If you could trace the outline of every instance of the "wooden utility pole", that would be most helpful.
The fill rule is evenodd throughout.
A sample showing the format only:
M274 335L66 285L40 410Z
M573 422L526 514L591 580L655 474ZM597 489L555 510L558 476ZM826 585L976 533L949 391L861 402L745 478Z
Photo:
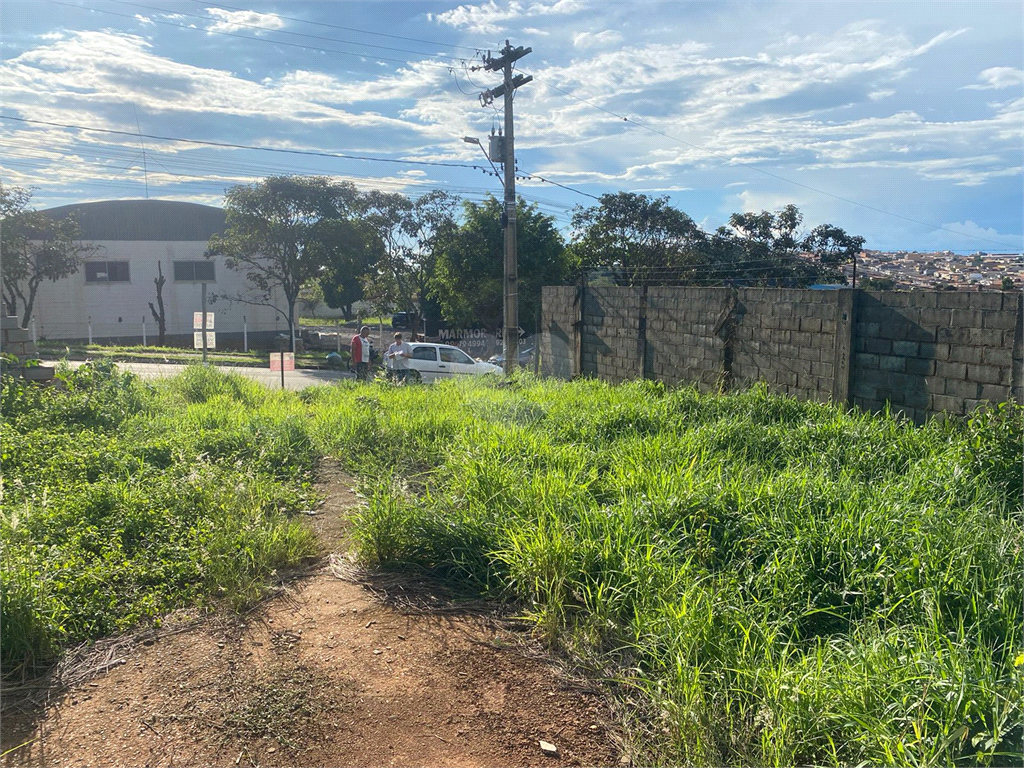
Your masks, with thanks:
M492 58L489 53L484 60L483 70L503 71L503 84L480 95L481 101L485 106L499 97L504 97L504 150L502 160L504 167L504 213L502 219L504 230L504 327L503 332L504 370L507 375L514 370L518 362L519 330L518 311L515 168L513 113L513 97L516 89L532 80L532 76L512 75L512 66L514 62L532 52L532 48L512 47L507 39L499 59Z

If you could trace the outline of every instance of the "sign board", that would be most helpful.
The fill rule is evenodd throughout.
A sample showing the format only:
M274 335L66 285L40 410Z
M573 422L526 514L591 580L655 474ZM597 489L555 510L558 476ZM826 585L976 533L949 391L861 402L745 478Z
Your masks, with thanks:
M270 371L281 371L282 361L284 366L283 371L295 371L295 364L294 353L288 352L283 353L275 352L271 352L269 357Z
M207 349L216 349L216 333L211 331L206 331L206 345ZM194 331L194 348L199 349L203 348L203 331Z
M202 330L202 325L203 313L201 312L194 312L193 323L193 330ZM210 331L214 330L214 312L206 312L206 330ZM201 348L201 340L199 345Z

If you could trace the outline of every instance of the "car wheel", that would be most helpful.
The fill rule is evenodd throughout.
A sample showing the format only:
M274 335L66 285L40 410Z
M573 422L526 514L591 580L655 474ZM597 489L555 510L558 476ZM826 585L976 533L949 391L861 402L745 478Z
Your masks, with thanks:
M407 375L407 381L414 383L422 383L422 377L420 371L413 369L409 369Z

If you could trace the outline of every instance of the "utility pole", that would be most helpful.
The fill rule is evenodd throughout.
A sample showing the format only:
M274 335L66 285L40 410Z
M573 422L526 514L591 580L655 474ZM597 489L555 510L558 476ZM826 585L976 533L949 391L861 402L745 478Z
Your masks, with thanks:
M503 331L504 363L504 372L510 375L518 363L518 292L516 223L515 165L513 115L513 97L516 89L532 80L532 76L512 75L512 66L514 62L532 52L532 48L512 47L507 39L500 58L494 58L488 53L484 60L483 69L503 73L503 84L480 95L482 105L491 104L496 98L504 97L504 149L502 161L504 166L504 212L502 219L504 230L504 327Z

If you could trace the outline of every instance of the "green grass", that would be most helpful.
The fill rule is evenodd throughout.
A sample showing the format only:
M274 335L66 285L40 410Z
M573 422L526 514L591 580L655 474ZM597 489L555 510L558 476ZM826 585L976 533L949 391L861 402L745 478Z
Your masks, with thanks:
M387 568L413 564L462 579L485 594L518 604L548 642L574 654L627 696L647 703L636 726L644 764L1001 764L1020 761L1024 662L1021 629L1021 412L1008 406L965 423L932 423L924 427L771 396L761 390L719 397L642 382L614 387L590 380L567 384L521 378L509 388L480 383L424 388L326 390L308 395L316 442L367 476L368 507L355 523L364 559Z
M66 644L98 638L146 622L158 622L162 614L180 606L225 603L240 609L259 597L275 569L301 563L318 552L313 535L289 516L313 501L309 475L315 461L297 401L268 392L243 379L198 366L153 388L103 362L61 372L67 392L39 388L4 377L2 427L3 494L0 533L2 537L0 650L5 676L27 674L51 661Z
M309 473L320 456L334 456L360 477L368 503L354 519L361 557L373 566L426 568L519 609L546 642L576 658L633 705L629 727L641 763L702 765L801 764L999 765L1021 763L1024 678L1022 607L1021 410L1009 405L958 421L916 427L898 420L770 396L762 389L720 397L643 381L615 387L596 381L468 381L421 388L347 382L297 393L278 393L201 367L151 388L101 368L88 370L65 396L4 385L3 648L5 667L55 653L64 644L156 618L171 606L225 600L241 606L259 594L272 568L307 557L312 544L287 516L309 502Z

